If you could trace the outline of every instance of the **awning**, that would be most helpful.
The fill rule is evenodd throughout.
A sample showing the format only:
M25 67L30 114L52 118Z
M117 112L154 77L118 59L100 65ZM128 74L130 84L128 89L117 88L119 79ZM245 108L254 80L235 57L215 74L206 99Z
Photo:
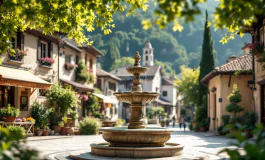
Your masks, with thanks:
M118 100L117 99L113 97L114 98L100 94L93 93L93 95L97 96L97 97L103 101L105 103L117 104L118 102Z
M156 102L161 105L166 106L173 106L173 104L165 100L160 97L160 98L157 99L153 102Z
M94 90L94 88L89 87L85 85L75 82L70 80L60 79L61 81L73 86L76 87L77 91L80 92L93 92Z
M9 86L23 87L30 88L34 88L49 89L51 85L52 84L42 79L30 72L25 70L12 68L8 67L0 66L0 76L1 74L2 78L0 78L0 85Z

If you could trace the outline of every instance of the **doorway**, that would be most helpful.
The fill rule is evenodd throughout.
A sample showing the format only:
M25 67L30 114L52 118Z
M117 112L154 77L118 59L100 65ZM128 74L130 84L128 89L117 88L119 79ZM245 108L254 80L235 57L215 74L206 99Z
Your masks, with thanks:
M260 100L261 100L260 105L260 114L261 122L264 126L265 124L265 85L263 84L264 85L260 85L261 90L259 91L261 92L260 97L261 97Z
M216 132L217 125L217 121L216 114L217 116L216 111L217 113L216 104L217 100L216 95L216 93L214 93L213 96L213 131Z
M9 106L7 105L9 104L14 107L15 93L15 87L9 86L0 86L0 108L5 107Z

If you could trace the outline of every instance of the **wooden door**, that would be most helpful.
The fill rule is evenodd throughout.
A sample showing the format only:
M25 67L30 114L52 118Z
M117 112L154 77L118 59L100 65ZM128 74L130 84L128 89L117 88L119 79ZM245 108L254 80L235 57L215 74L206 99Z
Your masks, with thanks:
M260 93L261 91L260 97L261 95L260 101L261 99L260 106L260 111L261 123L265 125L265 85L264 84L260 86L261 88Z

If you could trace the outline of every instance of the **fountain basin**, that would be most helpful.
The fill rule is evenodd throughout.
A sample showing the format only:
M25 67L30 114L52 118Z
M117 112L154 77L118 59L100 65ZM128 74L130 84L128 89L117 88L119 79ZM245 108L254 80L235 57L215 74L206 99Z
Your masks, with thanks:
M160 94L155 92L115 92L114 94L119 101L121 102L132 103L136 103L143 104L148 103L155 100Z
M127 71L132 74L137 74L135 73L139 74L142 74L146 72L147 68L145 67L134 66L132 67L126 68Z
M100 143L96 144L91 144L91 152L92 154L98 156L111 157L115 157L134 158L149 158L168 157L177 156L181 155L183 150L183 146L179 144L175 143L165 143L167 144L163 147L112 147L108 146L108 143Z
M104 127L106 128L101 128L99 129L102 134L103 132L103 139L109 143L111 147L161 147L165 146L165 142L166 142L170 139L171 135L171 134L174 130L161 127L157 128L147 127L149 128L141 129L130 129L123 127Z

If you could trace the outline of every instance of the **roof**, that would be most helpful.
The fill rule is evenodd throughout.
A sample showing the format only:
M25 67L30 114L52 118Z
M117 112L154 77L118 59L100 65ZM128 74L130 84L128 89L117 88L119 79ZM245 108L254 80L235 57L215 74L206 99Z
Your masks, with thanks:
M102 53L97 49L93 46L89 46L86 44L82 44L81 46L76 43L77 42L73 40L68 38L62 38L62 41L66 43L65 44L73 49L78 50L76 51L81 52L80 48L81 49L85 49L88 50L88 51L96 54L96 56L103 56L103 53Z
M166 100L160 97L153 102L156 102L161 105L168 106L173 106L173 104Z
M97 68L96 71L97 78L98 77L109 77L115 80L120 81L122 80L120 78L116 76L101 69Z
M250 44L251 43L246 43L241 49L243 50L249 46Z
M120 67L118 68L117 68L111 71L110 73L116 76L121 78L124 77L133 77L133 75L129 73L127 73L129 72L125 69L129 67ZM152 76L152 77L156 75L155 74L159 71L161 67L159 66L149 66L145 74L140 75L143 76L147 77Z
M152 46L149 40L148 39L145 43L144 48L151 48L152 50Z
M174 85L172 80L165 78L167 77L162 77L162 85Z
M245 73L251 71L252 71L252 55L250 54L246 54L244 55L239 57L234 60L231 61L222 65L217 67L203 78L201 81L202 83L206 83L211 79L215 77L216 75L224 73L229 74L235 73L235 72L239 71Z
M94 93L92 94L96 96L103 101L105 103L117 104L118 102L118 101L115 97L111 97L103 95L104 94L98 94Z
M6 66L0 66L0 73L1 77L0 81L0 85L13 86L19 87L34 88L49 89L51 85L52 84L42 79L30 72L24 69L18 68L13 68Z
M77 90L81 92L92 91L94 91L94 88L89 87L83 84L78 83L70 80L60 79L61 81L73 86L76 87Z

